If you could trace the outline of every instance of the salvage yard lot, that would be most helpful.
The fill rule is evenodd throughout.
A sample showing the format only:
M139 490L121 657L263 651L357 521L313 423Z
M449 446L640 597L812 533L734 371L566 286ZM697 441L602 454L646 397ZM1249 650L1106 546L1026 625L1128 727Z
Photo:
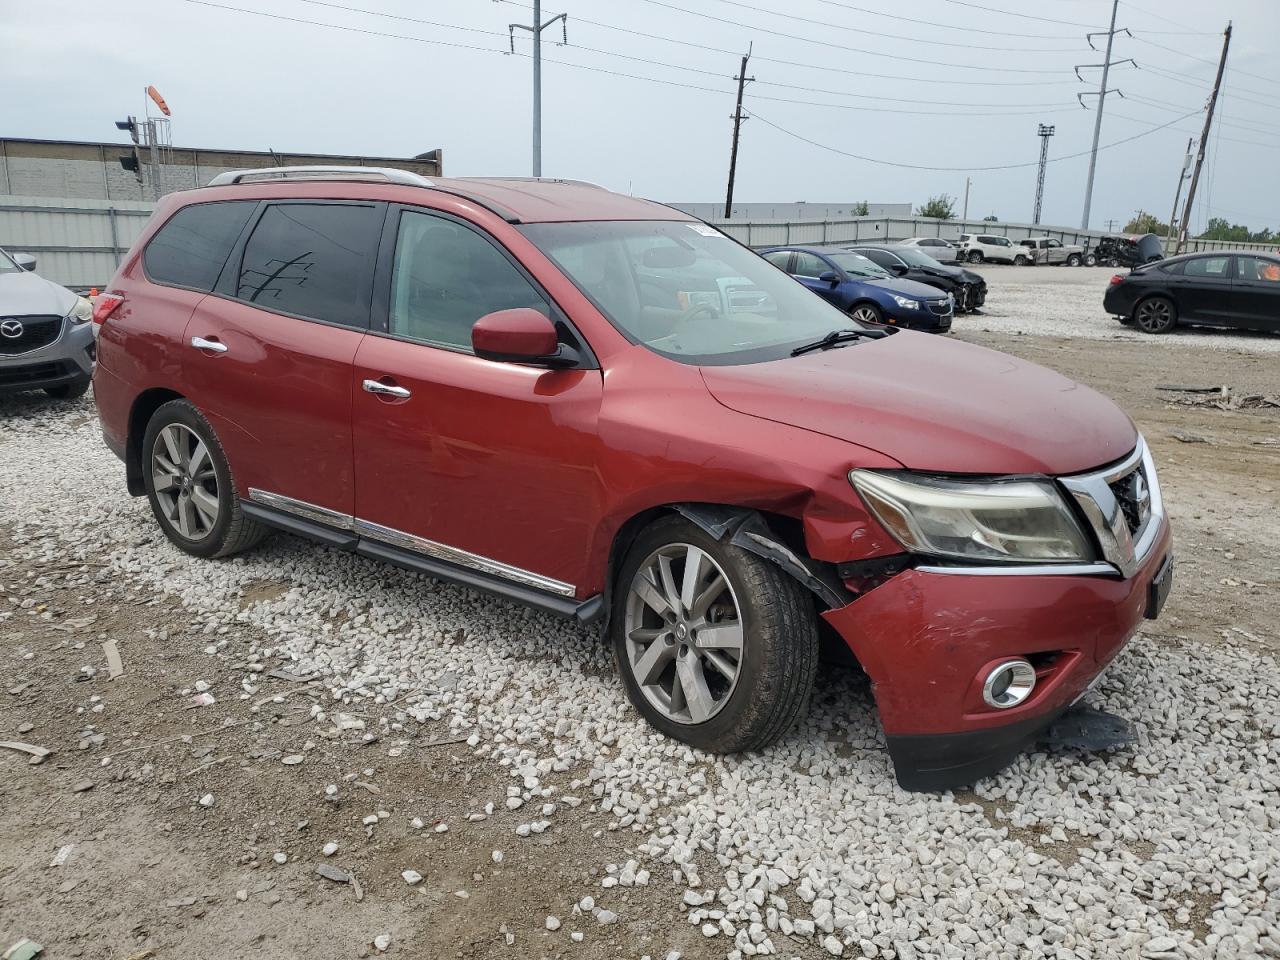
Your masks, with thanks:
M1234 395L1277 393L1280 339L1233 333L1136 334L1103 314L1099 301L1110 270L982 267L992 289L986 314L956 319L956 336L1040 362L1110 394L1133 416L1153 447L1173 525L1179 567L1165 615L1140 635L1103 678L1095 701L1136 725L1140 743L1115 756L1030 755L968 792L940 796L902 793L894 784L865 684L855 672L825 671L806 722L766 754L713 758L657 736L628 706L603 644L588 629L280 535L233 561L196 561L167 544L142 501L126 496L121 466L101 443L91 399L61 406L36 395L0 399L0 738L54 750L41 765L0 749L0 948L28 936L55 958L342 958L373 955L378 936L390 957L722 958L735 949L794 957L1254 957L1280 954L1280 568L1280 410L1189 406L1156 385L1230 386ZM124 673L112 681L101 643L117 644Z

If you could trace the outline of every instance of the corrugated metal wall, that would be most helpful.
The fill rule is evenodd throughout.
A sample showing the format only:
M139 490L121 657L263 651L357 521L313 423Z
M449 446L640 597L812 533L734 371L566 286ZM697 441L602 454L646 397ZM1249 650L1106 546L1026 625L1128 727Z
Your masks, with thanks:
M37 273L55 282L76 290L104 285L141 231L154 207L151 203L135 201L65 200L51 198L0 195L0 246L10 253L28 253L37 258Z

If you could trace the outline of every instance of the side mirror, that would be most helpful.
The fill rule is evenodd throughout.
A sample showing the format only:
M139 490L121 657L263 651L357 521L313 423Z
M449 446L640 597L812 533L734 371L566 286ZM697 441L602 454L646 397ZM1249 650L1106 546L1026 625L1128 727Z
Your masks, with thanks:
M817 279L821 282L825 282L834 285L836 285L839 281L838 275L833 271L828 270L820 274Z
M24 271L33 272L36 270L37 261L35 257L28 254L15 254L12 258Z
M555 325L547 316L531 308L515 308L491 313L477 319L472 330L472 344L475 354L481 358L495 361L552 366L573 366L580 360L575 350L560 344Z
M907 273L909 268L906 264L897 263L890 266L892 272L898 275L903 275Z

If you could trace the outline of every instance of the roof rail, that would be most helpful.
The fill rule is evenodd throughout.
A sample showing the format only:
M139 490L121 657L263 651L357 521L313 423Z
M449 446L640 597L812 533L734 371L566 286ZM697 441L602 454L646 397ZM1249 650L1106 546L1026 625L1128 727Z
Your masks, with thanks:
M551 177L520 177L516 176L506 177L491 177L481 176L479 177L468 177L454 178L461 180L480 180L496 182L555 183L586 186L603 190L609 189L597 183L578 179L571 179Z
M231 171L216 175L207 186L219 186L273 180L378 180L401 185L423 187L435 186L432 181L411 171L396 168L380 167L311 165L307 166L283 166Z

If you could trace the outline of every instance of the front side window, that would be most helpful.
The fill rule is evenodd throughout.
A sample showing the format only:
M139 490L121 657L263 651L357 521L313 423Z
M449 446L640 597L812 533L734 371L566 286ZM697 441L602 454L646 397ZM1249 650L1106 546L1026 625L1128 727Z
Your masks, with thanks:
M857 253L836 253L831 255L831 260L849 276L857 278L875 278L879 279L891 277L887 271L867 256Z
M542 296L495 246L474 230L447 218L407 210L401 215L393 269L389 321L389 333L423 342L471 351L472 326L483 316L496 311L525 307L549 314L549 306Z
M143 263L146 274L154 282L208 292L212 290L241 232L259 202L240 200L194 204L181 209L161 227L148 244L143 253Z
M1236 275L1239 280L1256 281L1280 284L1280 263L1256 257L1244 256L1236 256L1237 271Z
M791 255L790 251L782 250L784 251L775 251L765 255L765 259L780 269L786 269Z
M289 203L270 204L259 220L245 247L236 293L238 298L269 310L356 328L367 328L369 293L383 215L382 206L329 203Z
M1222 279L1226 278L1228 265L1230 257L1206 257L1198 258L1187 261L1184 270L1185 275L1191 277L1202 277Z
M681 362L710 365L750 363L787 357L791 349L835 330L861 326L758 255L706 224L683 221L597 221L529 224L519 227L625 336L655 352Z
M803 252L797 252L793 274L809 278L819 278L823 273L830 272L831 268L819 257L811 253Z

